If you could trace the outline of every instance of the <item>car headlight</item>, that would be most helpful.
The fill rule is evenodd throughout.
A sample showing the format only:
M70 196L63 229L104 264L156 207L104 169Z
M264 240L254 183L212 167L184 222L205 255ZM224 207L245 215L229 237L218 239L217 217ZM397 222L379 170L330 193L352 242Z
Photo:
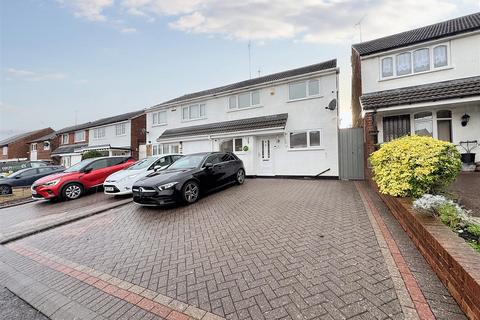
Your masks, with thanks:
M55 180L54 180L50 182L44 183L43 186L53 186L57 185L60 181L61 180L60 178Z
M179 182L172 182L158 186L156 187L161 191L166 190L171 188L177 184Z

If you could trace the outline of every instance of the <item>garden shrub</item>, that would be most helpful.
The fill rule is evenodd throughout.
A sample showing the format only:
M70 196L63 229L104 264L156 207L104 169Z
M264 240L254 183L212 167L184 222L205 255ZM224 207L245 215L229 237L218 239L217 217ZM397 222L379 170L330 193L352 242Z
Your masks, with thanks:
M379 188L380 192L394 196L408 197L419 197L425 193L434 193L442 190L454 181L461 169L461 164L460 155L455 146L451 143L424 136L417 136L407 136L382 144L379 150L375 151L370 157L370 163L372 164L373 178Z
M83 154L82 156L82 160L88 159L91 158L95 158L104 156L98 151L94 150L90 151L88 151Z
M438 214L441 221L448 226L453 229L457 228L460 221L460 219L457 213L457 209L456 206L449 203L445 203L445 204L440 205L437 209Z
M471 234L480 238L480 225L478 224L471 224L467 226L467 231L471 233Z

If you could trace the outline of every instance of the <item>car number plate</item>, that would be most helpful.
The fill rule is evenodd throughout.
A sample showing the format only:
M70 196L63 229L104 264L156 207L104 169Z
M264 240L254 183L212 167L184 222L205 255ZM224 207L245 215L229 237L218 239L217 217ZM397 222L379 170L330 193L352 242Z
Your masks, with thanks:
M105 191L114 191L114 187L105 187Z

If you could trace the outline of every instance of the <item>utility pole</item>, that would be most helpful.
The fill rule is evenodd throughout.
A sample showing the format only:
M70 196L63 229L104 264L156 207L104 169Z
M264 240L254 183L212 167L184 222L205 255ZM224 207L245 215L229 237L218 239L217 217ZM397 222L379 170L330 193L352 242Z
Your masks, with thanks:
M362 42L362 30L361 26L362 22L365 17L365 15L353 26L356 27L358 26L359 30L360 42Z

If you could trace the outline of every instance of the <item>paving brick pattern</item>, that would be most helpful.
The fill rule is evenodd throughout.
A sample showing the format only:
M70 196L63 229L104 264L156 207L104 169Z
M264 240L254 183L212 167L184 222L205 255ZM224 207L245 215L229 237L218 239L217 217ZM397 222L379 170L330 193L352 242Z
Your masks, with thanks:
M257 179L208 196L195 205L165 210L126 205L113 213L107 213L23 239L19 243L40 249L79 264L206 311L231 319L337 319L352 318L365 319L404 318L394 286L364 207L353 183L336 181L314 181Z

